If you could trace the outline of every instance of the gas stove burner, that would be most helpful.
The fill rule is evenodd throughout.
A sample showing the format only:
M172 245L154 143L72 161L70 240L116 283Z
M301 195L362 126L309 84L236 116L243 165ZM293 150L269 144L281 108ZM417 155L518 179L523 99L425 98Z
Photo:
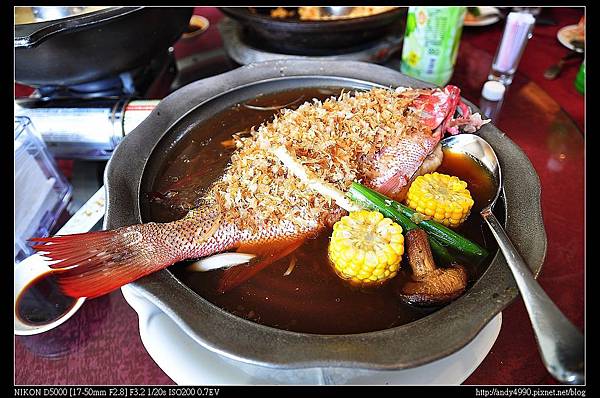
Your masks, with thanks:
M123 84L123 81L131 81L130 75L125 73L115 77L111 77L97 81L68 86L44 86L37 88L37 91L42 98L54 99L55 98L83 98L106 97L113 96L117 97L123 94L127 95L131 95L133 90Z
M240 64L246 64L277 59L301 59L324 60L344 60L363 61L384 64L390 57L394 53L402 49L403 34L393 33L373 43L357 48L349 49L348 52L317 56L309 55L295 55L279 53L268 49L268 44L263 44L259 49L259 45L247 42L246 38L243 32L243 27L237 22L227 17L222 19L218 26L223 42L224 47L227 53L232 59Z
M149 63L130 71L107 77L103 79L69 86L41 86L36 89L36 95L44 99L73 98L127 97L150 98L167 96L168 92L157 92L157 86L164 86L174 79L176 71L175 57L172 50L166 52L155 58Z

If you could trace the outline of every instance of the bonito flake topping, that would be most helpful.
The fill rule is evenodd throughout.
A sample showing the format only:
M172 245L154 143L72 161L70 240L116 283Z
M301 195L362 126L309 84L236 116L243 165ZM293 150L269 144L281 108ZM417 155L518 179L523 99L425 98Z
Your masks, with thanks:
M272 121L253 128L249 137L235 137L237 148L222 179L215 184L211 190L223 208L224 216L241 227L255 229L269 226L286 220L306 231L323 222L322 216L337 206L331 200L308 188L306 184L293 176L272 152L274 148L283 147L298 160L313 177L329 183L341 191L346 191L352 182L369 173L370 160L384 145L393 145L401 136L419 133L431 133L409 106L413 99L421 94L423 90L395 90L375 88L354 93L346 92L323 101L315 100L303 104L296 110L282 109Z

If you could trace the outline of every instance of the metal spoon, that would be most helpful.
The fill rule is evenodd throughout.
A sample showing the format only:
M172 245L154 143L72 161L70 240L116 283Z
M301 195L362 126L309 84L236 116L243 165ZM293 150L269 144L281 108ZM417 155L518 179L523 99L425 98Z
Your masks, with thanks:
M542 289L533 276L530 269L519 254L501 225L492 212L494 206L503 188L500 164L491 146L481 137L471 134L460 134L442 140L443 146L456 153L462 153L478 160L493 177L497 186L497 192L492 202L481 211L481 215L490 228L512 272L528 312L542 359L545 366L552 376L562 383L581 384L585 383L584 370L584 339L582 334L562 313Z

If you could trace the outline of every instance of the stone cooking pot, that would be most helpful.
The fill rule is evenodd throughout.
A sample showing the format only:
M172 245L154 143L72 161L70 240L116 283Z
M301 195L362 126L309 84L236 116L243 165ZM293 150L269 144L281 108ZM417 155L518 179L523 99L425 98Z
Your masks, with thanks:
M261 325L230 314L201 297L179 281L168 269L149 275L129 285L139 294L149 300L163 311L199 344L237 364L271 373L276 369L300 371L317 368L335 368L349 371L396 370L419 366L452 354L470 342L491 319L511 303L519 292L502 254L497 252L486 271L463 296L445 307L421 319L405 325L385 330L358 334L326 335L291 332ZM348 61L277 60L248 65L226 73L191 83L163 99L152 113L121 142L107 166L104 179L107 190L107 211L104 228L110 229L152 220L143 219L142 202L144 193L151 183L152 175L178 141L196 125L234 104L244 102L261 94L301 87L328 87L367 88L377 85L391 87L403 86L430 87L425 83L412 79L388 68L368 63ZM478 132L496 151L503 171L504 193L501 199L506 210L505 224L507 232L535 275L541 270L546 251L546 235L541 214L539 178L527 157L507 136L491 124L487 124ZM480 111L466 100L474 111Z

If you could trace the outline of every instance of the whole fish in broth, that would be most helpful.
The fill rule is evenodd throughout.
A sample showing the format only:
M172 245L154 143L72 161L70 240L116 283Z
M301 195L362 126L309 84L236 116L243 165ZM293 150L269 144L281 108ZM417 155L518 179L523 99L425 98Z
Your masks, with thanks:
M460 99L460 90L453 85L442 88L424 89L399 88L395 90L378 88L305 103L295 110L283 109L272 121L252 129L250 136L236 139L237 148L222 178L215 182L202 200L202 205L190 211L182 219L167 223L149 223L123 227L113 230L31 239L40 243L33 247L52 260L60 260L50 266L61 271L54 273L64 293L74 297L97 297L182 260L205 258L227 250L254 255L249 264L231 267L225 270L219 284L219 290L224 292L244 282L275 261L291 253L307 239L339 220L346 213L339 203L315 189L310 181L321 181L336 192L345 192L353 181L359 181L390 197L401 198L409 182L418 175L433 171L442 163L441 139L447 133L474 132L487 122L468 108ZM301 165L303 178L284 161L282 153Z

